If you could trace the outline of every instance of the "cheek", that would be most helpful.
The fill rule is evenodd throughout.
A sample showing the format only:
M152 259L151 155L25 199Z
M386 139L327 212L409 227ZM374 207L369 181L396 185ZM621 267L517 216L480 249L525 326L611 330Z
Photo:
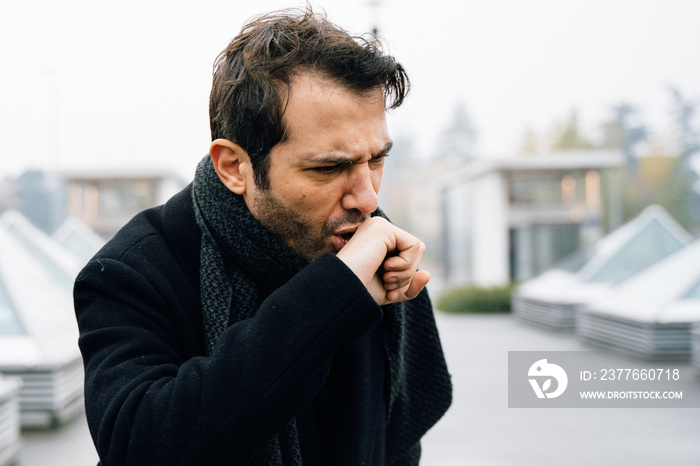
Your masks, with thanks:
M338 201L334 202L329 189L312 189L307 187L306 189L296 192L286 198L292 200L291 208L300 218L304 218L313 223L323 222L333 211Z

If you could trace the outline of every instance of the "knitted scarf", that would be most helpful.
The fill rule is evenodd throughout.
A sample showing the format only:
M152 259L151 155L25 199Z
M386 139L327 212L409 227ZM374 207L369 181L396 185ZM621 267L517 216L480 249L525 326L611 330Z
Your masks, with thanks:
M251 215L242 197L232 192L220 181L208 154L197 167L192 191L197 222L202 232L200 264L201 292L206 349L210 355L217 339L229 325L254 316L263 297L286 283L309 263L279 241ZM451 401L451 386L427 293L423 293L410 302L384 306L385 344L389 369L389 392L386 458L389 465L392 458L403 458L401 464L417 464L421 452L417 441L445 412ZM283 430L269 441L249 464L294 466L302 464L296 423L293 418ZM260 289L261 284L265 284L265 290Z

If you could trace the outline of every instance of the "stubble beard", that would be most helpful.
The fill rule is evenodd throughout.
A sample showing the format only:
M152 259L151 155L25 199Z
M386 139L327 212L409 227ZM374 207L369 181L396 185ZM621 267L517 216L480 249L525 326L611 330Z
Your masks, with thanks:
M281 201L274 196L270 190L261 190L255 193L254 200L255 218L281 242L290 248L298 255L310 263L326 253L338 253L332 243L331 238L334 232L344 226L359 224L370 217L356 210L346 212L339 218L327 220L320 229L309 222L304 213L283 205Z

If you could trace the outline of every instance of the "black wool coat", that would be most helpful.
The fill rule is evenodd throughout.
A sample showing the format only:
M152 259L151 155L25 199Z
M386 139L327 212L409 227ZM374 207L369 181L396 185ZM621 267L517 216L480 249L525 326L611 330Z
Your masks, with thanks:
M206 357L199 288L199 259L201 234L195 220L190 186L162 206L140 213L91 260L75 280L74 299L86 374L85 395L89 428L103 465L239 464L310 404L325 384L336 354L355 345L386 317L382 308L378 307L356 276L336 257L328 254L305 268L282 287L266 291L265 298L254 317L231 325L220 337L211 356ZM414 464L420 452L420 437L440 418L451 402L451 387L433 317L426 295L411 302L387 346L389 371L385 447L387 464Z

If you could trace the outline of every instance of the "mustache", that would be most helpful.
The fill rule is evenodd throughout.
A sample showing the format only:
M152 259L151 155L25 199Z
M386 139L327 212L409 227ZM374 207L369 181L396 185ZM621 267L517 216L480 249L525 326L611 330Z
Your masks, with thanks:
M351 225L357 225L370 218L370 214L364 214L356 209L352 211L346 211L341 217L330 220L323 227L324 232L330 234L337 230L341 229L343 227Z

